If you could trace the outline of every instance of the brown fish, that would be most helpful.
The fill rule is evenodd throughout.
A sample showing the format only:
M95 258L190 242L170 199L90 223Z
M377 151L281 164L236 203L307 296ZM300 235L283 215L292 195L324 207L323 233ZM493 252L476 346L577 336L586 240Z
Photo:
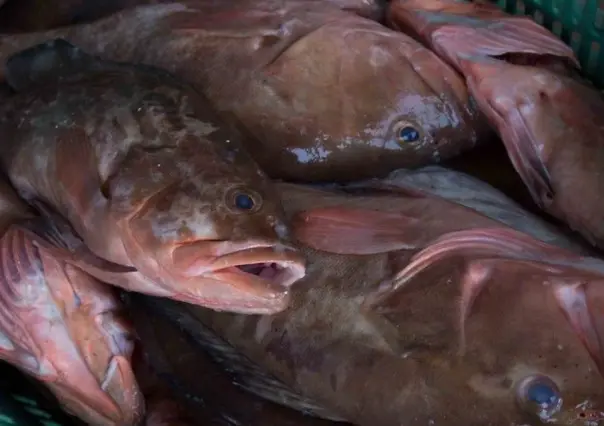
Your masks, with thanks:
M143 6L130 9L94 23L41 33L0 37L1 57L50 38L62 37L90 52L109 59L147 64L171 71L203 92L225 117L234 118L245 131L244 144L270 177L304 181L339 181L383 175L396 168L421 166L453 157L491 135L485 120L474 111L462 78L432 52L408 36L384 27L379 23L340 9L324 1L269 0L196 1Z
M324 426L347 425L340 423L335 423L309 416L258 397L243 390L203 351L203 347L196 342L181 329L148 307L144 298L138 298L133 294L128 310L137 330L145 356L144 363L149 365L150 372L144 373L144 377L155 377L157 389L163 387L164 392L178 397L172 403L181 403L185 411L200 424L232 426L236 425L255 426L277 425L282 426ZM167 406L168 402L160 403Z
M101 280L134 291L181 300L214 308L244 312L268 313L282 310L287 304L289 287L304 274L303 258L286 244L287 232L279 199L272 184L237 142L237 135L217 120L202 97L167 74L151 69L104 62L87 54L64 41L58 40L32 48L14 56L7 66L8 82L20 93L6 100L0 122L0 131L7 142L0 147L0 161L21 196L44 209L57 223L66 218L84 242L79 248L78 265Z
M480 426L539 425L543 419L562 425L584 425L586 417L601 422L604 387L600 371L604 361L599 339L603 332L598 314L604 263L540 241L462 206L417 190L420 180L409 186L405 177L394 177L381 184L357 185L340 192L285 185L280 186L289 215L297 219L296 235L306 244L342 254L303 249L308 259L307 277L293 291L292 303L286 311L272 316L246 316L220 313L158 299L154 305L206 343L214 357L233 370L252 361L257 367L240 381L251 391L263 380L281 381L289 393L274 385L274 392L263 396L294 406L319 406L358 425L403 426L415 425ZM204 336L203 326L225 340L219 343ZM298 391L299 401L288 396Z
M8 0L0 13L0 32L26 32L47 30L63 26L92 22L110 15L119 11L140 5L149 4L169 3L174 0L105 0L101 2L94 0L60 0L56 1L42 0ZM379 20L385 16L386 2L379 0L313 0L332 3L344 10L348 10L370 19ZM1 7L5 0L0 0Z
M161 2L161 0L105 0L101 2L86 0L8 0L0 11L0 31L9 33L18 32L40 31L73 24L89 22L102 18L121 10L141 4L152 4Z
M6 183L0 181L0 222L1 226L0 251L2 262L0 281L0 359L7 361L45 384L64 408L89 424L100 425L115 425L136 424L144 412L144 404L131 365L133 335L129 326L122 318L119 300L112 289L67 262L68 254L63 255L44 238L44 222L32 217L26 206Z
M545 69L510 64L503 61L480 58L473 58L462 61L470 89L490 121L498 130L513 164L529 190L535 202L543 209L566 223L600 248L604 248L604 201L600 196L604 190L604 175L601 170L604 163L604 122L600 116L604 108L604 99L597 90L576 80Z

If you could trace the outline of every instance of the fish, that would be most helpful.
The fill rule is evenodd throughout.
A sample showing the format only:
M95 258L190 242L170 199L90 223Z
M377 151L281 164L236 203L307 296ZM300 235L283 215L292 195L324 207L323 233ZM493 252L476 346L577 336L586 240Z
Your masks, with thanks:
M0 31L9 33L39 31L53 29L59 27L93 22L134 6L169 3L174 0L111 0L100 3L92 0L62 0L58 2L46 2L42 0L9 0L0 17ZM386 1L378 0L307 0L307 2L317 1L331 4L343 10L349 11L364 17L378 21L383 20L385 16L386 6ZM203 1L213 1L211 0L199 0Z
M527 188L534 203L545 212L566 224L595 246L604 249L604 224L598 195L604 184L600 169L604 156L604 128L598 114L604 106L602 95L579 74L580 66L571 48L530 18L509 16L494 5L456 2L452 0L395 0L389 4L388 19L392 26L411 32L429 46L464 75L469 90L478 107L501 138L511 162Z
M392 0L388 6L386 21L390 27L405 32L429 47L459 72L464 73L459 60L469 57L486 57L504 59L516 64L535 65L566 75L575 75L580 66L572 48L563 42L551 32L526 15L515 16L507 13L494 4L482 1L474 2L451 0Z
M276 425L283 426L323 426L336 425L347 426L348 424L331 422L304 414L260 398L239 388L236 382L224 371L204 352L203 348L182 329L148 307L144 301L133 294L128 297L128 311L139 336L140 350L143 354L140 364L145 365L148 371L140 373L140 377L151 378L154 386L173 398L172 404L180 404L181 410L198 422L193 424L207 424L229 426L241 425L252 426ZM164 400L161 404L168 407L169 403Z
M294 290L289 308L275 315L247 316L224 313L140 295L148 304L196 337L214 359L230 371L240 372L239 384L272 400L295 407L316 407L357 425L404 426L424 425L479 426L539 425L544 421L564 425L584 425L587 417L596 424L602 421L604 397L602 370L604 357L598 340L602 333L598 310L604 261L539 240L465 206L429 194L428 174L407 181L408 171L379 186L375 184L323 188L286 184L280 186L294 235L307 258L307 275Z
M434 53L407 35L392 30L375 21L341 9L326 1L272 0L208 1L199 0L140 6L123 11L93 23L42 32L0 36L0 64L11 53L52 38L62 38L87 51L106 59L150 65L167 70L195 87L206 96L224 120L233 123L243 136L242 143L270 178L299 182L349 181L382 176L397 168L413 168L440 162L469 150L481 141L487 143L494 138L493 131L473 105L462 77Z
M0 32L7 33L18 33L47 30L59 27L93 22L111 15L122 10L141 5L168 3L174 0L107 0L103 2L99 2L92 0L65 0L49 2L44 0L9 0L0 14ZM385 19L386 1L378 0L306 0L328 2L340 8L377 21ZM6 1L0 0L0 7Z
M45 237L46 221L36 216L6 181L0 181L0 253L2 257L0 280L0 358L43 383L64 409L87 423L101 426L135 424L143 417L145 405L136 380L131 362L135 334L124 317L119 298L113 289L69 263L69 253L61 254Z
M604 127L599 113L604 109L604 99L599 91L577 79L563 75L547 69L523 65L517 65L494 59L473 57L462 61L470 89L491 123L497 130L513 164L536 204L544 211L562 221L596 247L604 249L604 203L599 195L604 189L604 176L601 169L604 162Z
M74 264L100 280L129 291L137 291L215 308L251 313L270 313L284 309L288 302L290 287L305 274L304 259L288 241L288 230L280 200L271 182L238 142L237 133L219 120L201 94L168 74L148 67L105 62L59 38L15 54L7 64L7 81L17 93L4 101L0 121L0 133L7 142L0 147L0 163L19 194L60 228L62 223L71 226L80 240L62 241L59 234L57 245L68 247Z
M54 1L32 0L7 0L0 12L0 32L9 33L19 33L46 30L69 25L92 22L110 15L121 10L141 4L154 4L165 0L107 0L103 2L96 2L85 0L66 0Z

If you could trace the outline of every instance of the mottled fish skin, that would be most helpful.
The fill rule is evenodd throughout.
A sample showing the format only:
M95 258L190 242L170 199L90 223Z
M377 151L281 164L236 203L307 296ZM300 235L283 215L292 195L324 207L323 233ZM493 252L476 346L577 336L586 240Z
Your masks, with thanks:
M165 72L146 67L109 63L89 55L62 40L56 40L16 54L7 64L8 82L20 92L4 102L0 125L0 133L9 142L0 146L0 162L21 196L30 202L51 207L44 213L57 223L65 218L95 256L137 272L124 282L124 275L93 269L97 278L129 290L177 299L214 308L242 312L268 313L281 310L287 305L289 286L304 274L303 258L287 245L288 230L284 223L280 201L272 184L238 142L236 133L218 119L203 97ZM81 257L79 266L93 273L87 260ZM256 264L257 272L239 269Z
M491 131L471 103L464 83L459 74L429 50L408 36L384 27L379 23L340 9L323 1L198 1L144 6L130 9L91 24L22 35L7 35L0 38L0 61L12 52L55 37L62 37L90 52L109 59L142 63L166 69L201 90L223 115L239 123L245 134L243 144L271 177L302 181L343 181L384 175L395 168L420 166L445 160L473 147L480 140L490 139Z
M49 30L58 27L91 22L108 16L119 11L139 5L168 3L174 0L105 0L101 2L94 0L62 0L58 1L36 0L9 0L0 13L0 33L16 33ZM308 1L320 1L330 3L344 10L351 11L361 16L376 20L381 20L385 17L386 0L306 0ZM2 0L0 6L6 1Z
M112 288L100 282L69 263L69 253L51 244L34 230L44 228L44 219L34 217L25 204L3 180L0 184L0 257L2 261L0 271L0 359L8 362L45 384L57 398L62 407L88 424L104 426L135 425L144 415L144 402L136 381L131 363L134 333L124 318L119 299Z
M286 311L270 316L247 316L219 313L161 299L156 303L171 307L171 319L194 333L205 326L261 368L295 390L357 425L404 426L422 425L477 426L541 425L534 406L527 402L526 383L547 383L546 391L560 392L563 402L558 413L552 405L547 407L554 424L580 426L588 417L597 422L604 398L601 373L602 357L592 333L602 334L601 321L597 315L604 262L545 244L465 208L421 193L400 183L387 194L387 185L380 189L368 186L363 194L358 186L345 193L338 189L322 190L288 184L280 185L288 216L304 218L293 231L305 241L322 241L310 237L324 231L326 245L357 254L338 254L303 248L308 260L307 275L293 291L291 305ZM429 251L450 242L451 246L438 261ZM475 242L459 235L463 233L485 238ZM573 307L565 303L577 300Z
M263 426L268 425L291 426L311 426L348 425L341 423L336 423L310 416L263 399L244 390L240 381L230 377L230 373L226 372L204 352L205 345L188 333L184 324L173 324L166 318L165 305L155 303L160 299L133 294L129 299L128 310L140 338L145 364L149 366L151 372L144 377L155 376L159 386L164 386L166 391L177 397L176 401L183 404L184 409L193 417L204 424L228 426Z

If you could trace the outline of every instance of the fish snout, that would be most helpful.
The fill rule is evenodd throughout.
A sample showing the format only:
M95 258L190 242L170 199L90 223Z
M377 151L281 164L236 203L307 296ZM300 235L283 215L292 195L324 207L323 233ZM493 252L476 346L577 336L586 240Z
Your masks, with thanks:
M257 241L201 241L189 243L177 247L172 251L171 262L174 273L179 275L183 281L188 283L183 295L187 302L218 309L249 313L272 313L285 309L289 301L289 288L306 275L305 259L298 250L286 244L255 240Z

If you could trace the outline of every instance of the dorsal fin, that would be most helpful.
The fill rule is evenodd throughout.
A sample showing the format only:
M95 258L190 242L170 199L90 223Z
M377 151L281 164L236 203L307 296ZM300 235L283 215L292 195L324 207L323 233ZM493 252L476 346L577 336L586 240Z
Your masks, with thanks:
M5 72L6 80L13 90L19 92L48 81L58 80L62 76L75 72L97 69L102 60L85 52L62 38L58 38L18 52L9 57L5 66Z

